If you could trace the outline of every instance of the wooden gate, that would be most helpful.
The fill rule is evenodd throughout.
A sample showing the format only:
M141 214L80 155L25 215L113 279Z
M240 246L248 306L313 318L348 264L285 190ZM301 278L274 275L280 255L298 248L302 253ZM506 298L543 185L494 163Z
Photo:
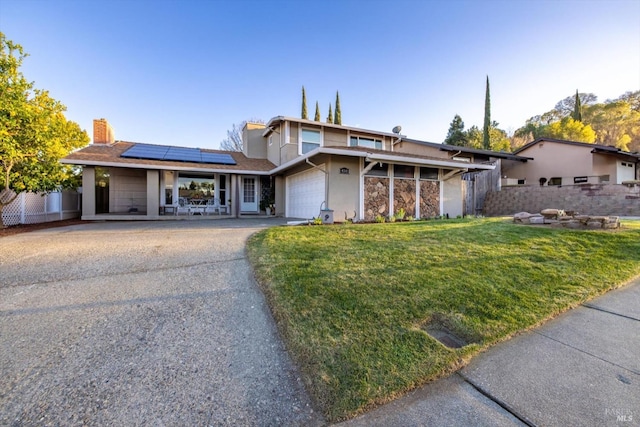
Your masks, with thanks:
M500 191L501 165L501 160L497 159L491 163L495 165L495 169L478 172L471 172L463 174L462 178L463 182L464 211L464 215L472 215L477 216L483 213L484 202L486 195L489 191Z

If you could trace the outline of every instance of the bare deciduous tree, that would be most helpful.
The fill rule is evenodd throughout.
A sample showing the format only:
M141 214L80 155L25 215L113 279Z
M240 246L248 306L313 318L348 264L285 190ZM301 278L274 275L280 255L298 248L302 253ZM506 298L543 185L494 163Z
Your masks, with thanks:
M260 119L250 119L241 122L237 124L232 124L232 129L227 131L227 138L226 138L220 142L220 149L228 151L243 151L242 133L243 129L247 122L251 123L255 123L264 124L264 121Z

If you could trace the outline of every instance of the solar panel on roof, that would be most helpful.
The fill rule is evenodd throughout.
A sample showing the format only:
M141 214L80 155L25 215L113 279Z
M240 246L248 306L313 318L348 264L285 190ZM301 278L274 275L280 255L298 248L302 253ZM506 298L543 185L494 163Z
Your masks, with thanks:
M231 155L226 153L219 153L203 152L201 149L182 147L160 146L147 144L136 144L121 154L121 157L128 158L133 158L155 160L175 161L201 163L231 165L236 165L235 161Z
M135 145L122 154L121 157L134 158L146 159L159 160L163 160L166 153L169 147L155 146L151 145L139 144L140 145Z
M205 152L201 152L202 156L202 162L205 163L222 164L231 165L235 165L236 163L232 156L229 154L209 153Z
M198 149L177 147L170 147L165 156L164 160L169 160L191 162L196 162L200 163L202 159L201 158L200 150Z

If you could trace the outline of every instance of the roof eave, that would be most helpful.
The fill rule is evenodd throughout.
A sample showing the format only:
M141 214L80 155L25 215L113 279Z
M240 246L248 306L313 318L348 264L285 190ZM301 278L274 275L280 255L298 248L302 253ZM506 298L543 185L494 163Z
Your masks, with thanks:
M199 168L190 166L160 165L143 164L137 163L128 163L88 160L61 159L60 162L65 164L84 166L116 167L137 169L158 170L164 170L181 171L196 172L219 173L249 174L256 175L270 175L269 171L250 170L240 169L227 169Z

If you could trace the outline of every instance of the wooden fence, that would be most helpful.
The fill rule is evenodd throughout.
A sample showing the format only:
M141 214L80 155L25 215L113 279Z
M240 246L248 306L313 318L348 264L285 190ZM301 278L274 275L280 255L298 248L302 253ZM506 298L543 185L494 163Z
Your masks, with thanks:
M501 165L501 160L497 159L493 163L496 169L479 172L471 172L463 174L462 180L463 185L464 208L463 206L464 215L482 215L486 196L489 191L500 191Z

